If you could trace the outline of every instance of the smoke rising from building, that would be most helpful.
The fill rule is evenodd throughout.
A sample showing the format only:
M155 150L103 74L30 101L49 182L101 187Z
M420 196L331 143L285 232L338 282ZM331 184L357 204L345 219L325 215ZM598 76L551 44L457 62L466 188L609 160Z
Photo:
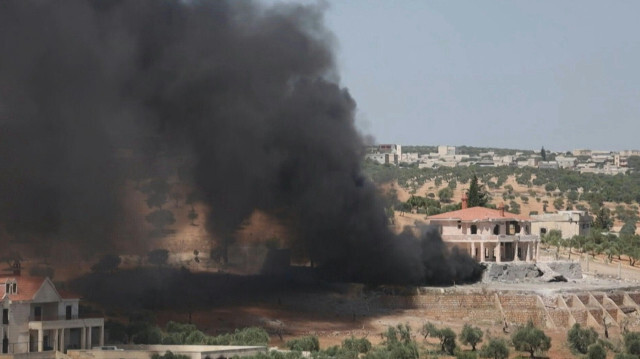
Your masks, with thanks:
M120 201L124 180L139 176L138 172L152 173L166 153L188 154L194 188L211 210L206 220L208 231L226 239L257 209L285 220L298 240L292 245L305 253L311 261L341 279L380 282L416 283L426 281L448 282L473 278L478 272L474 261L459 253L449 254L436 233L419 240L408 235L395 236L389 231L382 204L373 185L361 175L362 141L354 126L355 101L339 83L333 53L333 40L323 23L323 9L317 6L277 5L268 7L249 1L132 0L128 1L71 0L62 2L26 0L0 2L0 169L0 221L8 233L53 238L76 238L99 243L113 239L114 224L123 216ZM116 155L121 148L131 148L143 158L133 164Z

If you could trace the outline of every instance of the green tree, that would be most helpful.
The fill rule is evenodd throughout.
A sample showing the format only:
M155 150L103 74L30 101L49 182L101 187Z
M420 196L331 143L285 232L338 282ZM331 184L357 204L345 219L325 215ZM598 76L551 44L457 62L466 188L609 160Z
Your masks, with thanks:
M472 351L476 351L476 345L482 341L483 333L481 329L477 327L473 327L468 324L464 324L463 328L460 334L460 342L465 345L469 345L472 347Z
M298 338L285 342L285 346L292 350L299 351L304 351L315 352L319 351L319 341L317 336L306 336Z
M634 266L637 260L640 259L640 235L632 234L634 235L626 234L621 234L620 239L620 243L621 253L627 255L629 260L629 265Z
M576 190L572 190L567 193L567 199L572 202L574 203L575 202L579 199L579 194Z
M640 332L628 332L624 334L624 343L625 349L628 354L636 355L640 355Z
M449 355L453 355L456 347L456 341L455 343L456 336L455 332L449 328L444 328L439 331L437 336L440 340L441 350L449 354Z
M437 337L438 329L434 324L430 322L426 322L422 327L420 331L420 332L424 337L425 339L430 336L433 337Z
M620 233L621 235L626 234L632 235L635 234L636 230L636 225L637 221L633 220L628 220L630 221L625 222L621 229L620 228Z
M519 214L521 213L521 208L520 204L515 201L511 200L509 204L509 211L510 213Z
M584 251L584 247L587 241L586 237L582 235L574 235L571 239L573 247L578 249L581 254Z
M595 230L606 231L610 230L611 226L613 225L613 221L611 218L611 214L609 209L603 206L600 206L593 224L593 229Z
M606 358L607 351L601 344L597 343L591 345L588 349L586 358L589 359L606 359Z
M529 353L531 358L534 358L534 354L537 352L544 352L551 348L551 338L545 335L545 332L535 327L532 321L530 321L525 325L514 332L511 338L515 349L519 351L525 351Z
M553 204L556 210L563 210L564 208L564 202L562 197L558 197L554 200Z
M629 168L634 170L636 171L640 171L640 156L634 156L629 156L627 160L627 164Z
M453 190L449 187L445 187L438 191L438 196L440 200L441 201L446 203L450 202L453 196Z
M546 161L547 159L546 152L544 148L545 147L542 147L540 153L540 155L542 159L542 161Z
M474 174L471 180L469 189L467 193L468 201L468 207L474 207L478 206L482 207L486 207L488 203L488 199L487 195L482 188L478 183L478 177Z
M371 342L364 338L359 338L350 337L352 338L345 339L342 343L342 347L347 350L356 352L357 353L366 353L370 351L372 346Z
M429 321L422 326L421 333L425 338L429 336L438 338L440 341L441 351L448 353L452 356L457 345L455 342L456 336L455 332L449 328L439 329Z
M385 346L384 351L374 351L367 354L367 358L388 358L411 359L419 359L419 352L416 343L411 338L411 328L407 325L398 324L396 327L389 327L384 335L385 339Z
M552 230L551 230L542 237L542 241L546 244L557 247L556 248L556 259L558 259L560 247L562 246L563 242L562 236L562 232L560 230L554 229Z
M597 342L598 337L598 333L592 328L581 328L580 323L575 323L572 327L567 334L567 340L571 349L578 352L582 354L586 354L589 349L589 346Z
M484 344L480 351L480 356L484 358L503 359L507 359L510 353L507 345L504 339L496 338L491 338L485 346Z

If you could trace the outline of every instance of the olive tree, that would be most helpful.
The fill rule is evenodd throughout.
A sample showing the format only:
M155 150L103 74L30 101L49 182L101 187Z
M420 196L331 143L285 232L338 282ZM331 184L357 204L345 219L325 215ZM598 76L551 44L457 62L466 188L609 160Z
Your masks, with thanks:
M545 335L545 332L535 327L532 321L530 321L525 325L514 332L511 339L516 350L528 352L533 359L536 352L544 352L551 348L551 338Z
M460 342L465 345L470 345L475 352L477 343L482 342L483 333L481 329L477 327L473 327L469 324L465 324L460 334Z

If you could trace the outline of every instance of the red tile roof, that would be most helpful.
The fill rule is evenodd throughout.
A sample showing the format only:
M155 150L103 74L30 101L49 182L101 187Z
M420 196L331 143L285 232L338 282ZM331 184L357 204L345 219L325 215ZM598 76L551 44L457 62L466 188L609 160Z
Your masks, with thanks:
M46 279L41 277L30 277L11 275L2 275L0 278L0 300L6 297L6 282L11 282L15 281L17 284L17 294L7 294L8 298L13 301L19 301L32 300L37 292L40 290ZM56 289L61 298L66 299L78 299L79 296L66 291Z
M31 277L13 276L9 275L7 276L0 277L0 298L4 298L7 295L11 300L16 301L31 300L42 286L46 278L36 277ZM6 290L6 286L3 284L9 281L15 280L17 284L17 294L6 294Z
M467 222L489 220L506 220L531 221L531 217L510 213L505 211L504 213L500 210L481 207L473 207L469 208L453 211L427 217L430 220L458 220Z

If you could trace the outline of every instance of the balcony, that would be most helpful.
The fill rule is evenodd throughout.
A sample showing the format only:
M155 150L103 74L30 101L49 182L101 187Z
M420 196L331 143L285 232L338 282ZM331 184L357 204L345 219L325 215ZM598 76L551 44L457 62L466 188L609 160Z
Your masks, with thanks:
M29 318L29 329L40 330L70 328L77 328L101 326L104 326L104 318L95 316L81 316L75 315L70 317L65 315L59 316L34 316Z
M512 242L516 241L523 242L530 242L539 241L539 236L535 235L501 235L467 234L457 234L455 235L442 235L442 240L449 242Z

